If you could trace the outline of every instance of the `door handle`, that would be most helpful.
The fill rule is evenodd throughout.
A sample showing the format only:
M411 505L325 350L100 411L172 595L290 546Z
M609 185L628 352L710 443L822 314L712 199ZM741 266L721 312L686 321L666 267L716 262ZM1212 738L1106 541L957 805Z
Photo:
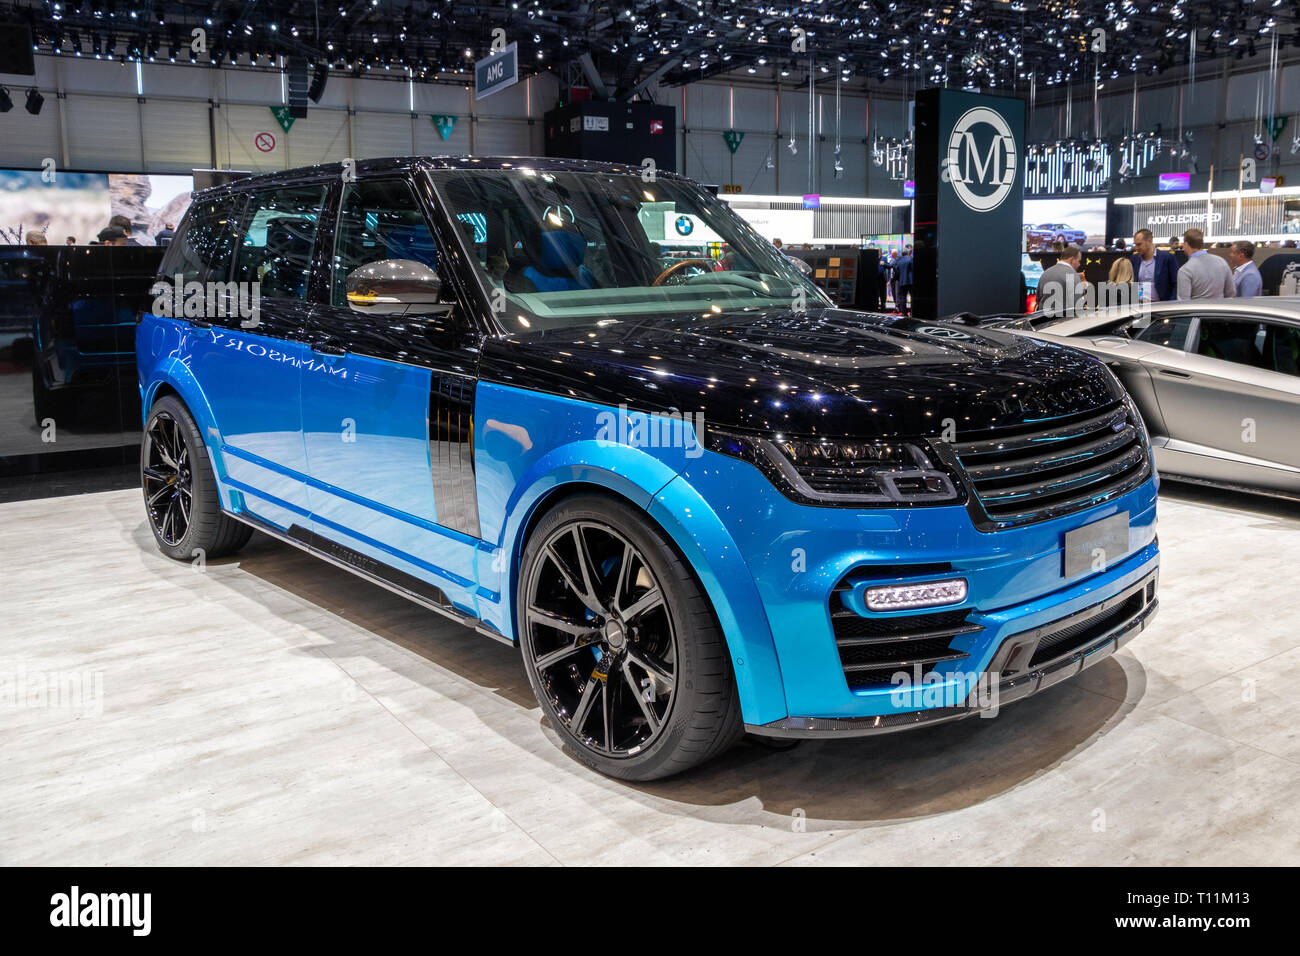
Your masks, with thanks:
M314 341L311 343L311 350L320 354L333 355L343 355L347 353L347 350L340 339L331 337Z
M1159 370L1160 374L1172 377L1184 379L1191 379L1192 375L1191 374L1175 370L1163 368Z

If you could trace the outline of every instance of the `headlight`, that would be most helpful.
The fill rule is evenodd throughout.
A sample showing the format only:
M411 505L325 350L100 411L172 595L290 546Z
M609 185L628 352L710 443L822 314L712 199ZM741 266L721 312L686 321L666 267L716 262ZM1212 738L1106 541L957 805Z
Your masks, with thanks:
M869 504L896 505L940 503L958 501L960 495L950 476L932 463L922 445L913 442L830 440L814 438L759 438L731 435L714 430L708 433L712 450L747 460L759 467L790 498L831 505Z

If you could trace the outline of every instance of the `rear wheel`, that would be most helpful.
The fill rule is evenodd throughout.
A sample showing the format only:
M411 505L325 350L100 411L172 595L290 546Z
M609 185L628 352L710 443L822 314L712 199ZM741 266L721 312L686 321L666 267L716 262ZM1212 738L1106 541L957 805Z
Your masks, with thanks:
M550 722L580 760L603 773L623 779L648 780L670 776L721 753L741 736L743 729L737 692L725 642L708 600L690 568L638 511L617 501L596 495L569 498L543 517L530 537L519 578L518 631L531 685Z
M253 529L222 513L219 507L216 482L198 427L183 404L169 394L160 400L150 409L141 450L141 480L148 519L159 548L165 554L177 560L210 559L234 553L248 541Z

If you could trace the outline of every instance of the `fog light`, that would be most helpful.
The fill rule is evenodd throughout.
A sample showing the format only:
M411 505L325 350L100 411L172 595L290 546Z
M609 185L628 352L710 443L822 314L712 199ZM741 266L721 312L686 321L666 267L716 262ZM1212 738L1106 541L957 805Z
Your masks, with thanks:
M968 591L967 581L963 579L952 579L919 584L871 587L865 590L865 603L871 611L889 611L933 607L961 603L966 599Z

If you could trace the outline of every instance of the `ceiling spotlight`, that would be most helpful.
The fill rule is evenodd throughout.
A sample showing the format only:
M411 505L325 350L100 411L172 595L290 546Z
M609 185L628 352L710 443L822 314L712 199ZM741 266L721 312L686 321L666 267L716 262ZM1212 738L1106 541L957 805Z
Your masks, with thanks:
M793 154L797 154L797 144L795 139L793 135L787 144L787 149Z
M771 170L775 168L775 164L774 159L771 153L769 153L766 158L765 163L765 169ZM1296 142L1300 142L1299 138ZM1293 148L1293 152L1295 151Z
M34 87L27 92L25 108L31 115L38 115L41 111L45 97Z
M13 103L7 87L0 87L0 113L8 112L12 109Z

